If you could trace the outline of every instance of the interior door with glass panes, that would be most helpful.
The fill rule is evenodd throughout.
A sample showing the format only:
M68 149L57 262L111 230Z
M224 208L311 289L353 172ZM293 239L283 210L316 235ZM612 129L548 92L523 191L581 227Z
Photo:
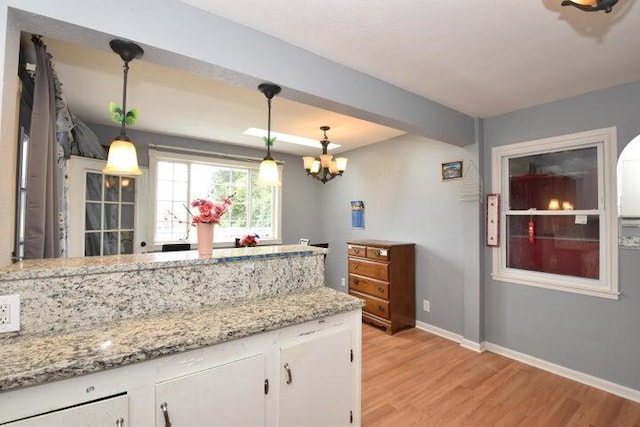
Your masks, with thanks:
M73 156L68 162L68 208L68 256L93 256L141 253L146 252L146 227L143 222L147 182L147 171L143 168L143 175L136 177L103 174L102 169L106 163L105 161Z

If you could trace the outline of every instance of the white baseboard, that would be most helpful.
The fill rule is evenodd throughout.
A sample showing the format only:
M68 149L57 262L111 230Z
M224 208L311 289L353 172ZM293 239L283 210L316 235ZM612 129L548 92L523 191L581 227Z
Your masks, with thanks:
M486 342L479 343L463 338L461 342L460 343L461 346L467 349L480 353L484 352L486 350L485 346Z
M421 321L416 321L416 328L426 331L452 341L459 343L463 347L470 350L480 353L484 351L484 343L477 343L473 341L466 339L461 335L452 332L429 324Z
M466 339L461 335L429 324L424 322L416 321L416 328L426 331L444 338L458 343L463 347L480 353L486 350L526 364L546 371L575 381L604 391L636 402L640 402L640 391L578 371L522 353L488 342L477 343L470 340Z
M640 402L640 391L578 371L522 353L494 344L489 342L485 342L485 349L492 352L526 364L549 372L584 384L607 392L636 402Z
M463 339L463 336L452 332L445 329L440 328L421 321L416 321L416 328L423 330L455 342L461 343Z

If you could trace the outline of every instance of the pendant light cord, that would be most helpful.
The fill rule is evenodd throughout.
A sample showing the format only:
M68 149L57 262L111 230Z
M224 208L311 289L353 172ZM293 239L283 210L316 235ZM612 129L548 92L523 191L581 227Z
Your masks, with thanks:
M267 158L271 159L270 151L271 141L270 137L271 119L271 97L269 97L268 100L268 120L267 141Z
M128 72L129 68L128 61L124 61L123 71L124 69L123 90L122 120L121 127L121 136L126 136L125 124L127 111L126 108L127 88L127 84Z

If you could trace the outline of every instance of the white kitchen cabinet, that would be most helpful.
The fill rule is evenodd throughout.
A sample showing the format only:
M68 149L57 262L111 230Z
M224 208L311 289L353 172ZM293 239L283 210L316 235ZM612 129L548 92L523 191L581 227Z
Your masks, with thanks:
M347 326L322 331L318 331L300 336L281 346L279 351L280 373L279 426L345 426L352 424L354 407L353 396L353 379L356 366L353 362L352 332Z
M265 424L265 394L264 390L265 372L265 354L258 354L253 356L234 361L202 371L156 384L156 426L163 427L170 424L176 426L257 426Z
M105 399L51 412L45 414L33 416L22 420L8 423L3 425L9 427L66 427L73 426L96 427L123 427L129 425L128 421L128 399L126 394L119 396Z
M43 384L0 393L0 424L13 426L117 426L117 418L123 418L123 426L165 426L165 419L160 405L166 403L168 418L173 426L292 425L300 426L311 425L336 426L349 425L352 416L354 425L360 425L361 310L354 310L194 350L186 351L120 367ZM292 379L288 385L288 373L283 364L289 367ZM111 401L126 405L111 408ZM47 418L28 418L44 414ZM265 395L265 381L270 385Z

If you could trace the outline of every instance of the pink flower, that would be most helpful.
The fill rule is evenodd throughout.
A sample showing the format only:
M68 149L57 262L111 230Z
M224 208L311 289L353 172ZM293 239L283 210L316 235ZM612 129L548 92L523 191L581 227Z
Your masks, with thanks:
M196 199L191 202L191 207L198 208L199 215L193 215L192 220L192 224L202 223L215 224L219 224L221 220L221 216L225 213L232 204L231 197L224 197L222 203L213 203L212 201L204 199Z

